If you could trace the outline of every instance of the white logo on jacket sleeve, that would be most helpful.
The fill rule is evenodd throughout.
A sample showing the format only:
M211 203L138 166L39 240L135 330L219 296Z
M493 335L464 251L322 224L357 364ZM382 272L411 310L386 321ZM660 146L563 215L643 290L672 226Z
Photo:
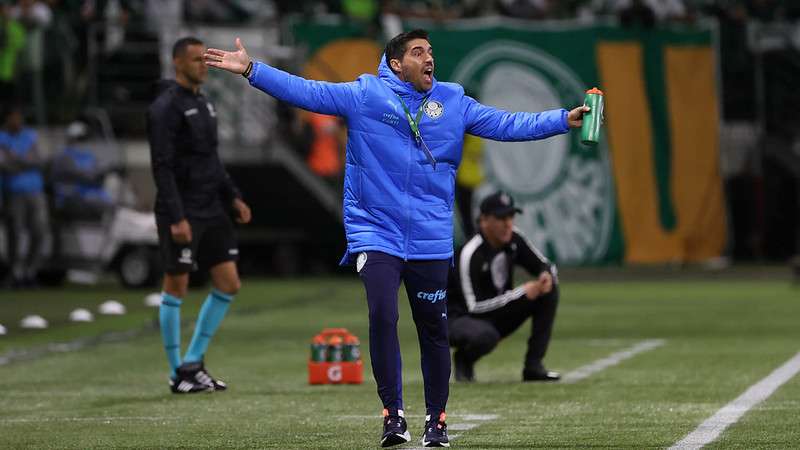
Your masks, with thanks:
M426 115L432 119L438 119L443 113L443 106L441 102L434 100L430 100L432 101L427 102L424 109Z
M357 256L356 267L357 273L360 273L367 261L367 254L366 252L362 252Z

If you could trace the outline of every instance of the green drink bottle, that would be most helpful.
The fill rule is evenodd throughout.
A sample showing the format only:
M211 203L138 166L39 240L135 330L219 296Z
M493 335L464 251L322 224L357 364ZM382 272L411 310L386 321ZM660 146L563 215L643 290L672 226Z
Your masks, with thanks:
M313 339L311 346L311 362L323 362L327 360L327 343L324 337L318 334Z
M348 334L345 338L344 342L343 351L343 361L348 362L357 362L360 358L360 341L356 336Z
M583 122L581 130L581 142L585 145L595 146L600 140L601 130L604 112L604 94L596 87L586 91L584 105L590 107L590 111L584 114L583 118Z
M335 335L330 338L328 342L327 362L342 362L343 358L343 339L339 335Z

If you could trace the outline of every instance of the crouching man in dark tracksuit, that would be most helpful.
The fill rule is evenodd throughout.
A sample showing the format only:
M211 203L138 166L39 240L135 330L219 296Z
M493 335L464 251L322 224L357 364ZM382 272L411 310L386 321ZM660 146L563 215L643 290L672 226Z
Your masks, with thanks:
M530 317L533 321L525 359L522 381L557 381L560 377L559 373L547 371L541 364L549 343L558 302L556 268L541 253L513 224L515 214L521 212L507 193L498 192L484 199L480 206L479 232L460 249L457 255L455 268L451 272L448 291L449 340L456 349L454 356L456 381L474 382L474 365L476 361L493 350L501 339L511 334ZM513 287L514 265L521 266L536 279Z

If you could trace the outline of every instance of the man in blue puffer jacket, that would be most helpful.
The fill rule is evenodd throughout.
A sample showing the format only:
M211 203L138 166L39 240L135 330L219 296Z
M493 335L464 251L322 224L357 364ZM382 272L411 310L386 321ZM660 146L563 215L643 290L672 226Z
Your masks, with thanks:
M4 181L9 197L9 212L12 224L13 234L12 244L15 256L12 271L14 285L19 287L34 286L39 269L45 264L51 238L49 225L48 208L43 171L45 161L39 149L37 132L25 126L24 116L21 105L12 105L4 114L3 127L0 131L0 152L5 152L8 176Z
M384 411L384 432L380 443L385 447L410 441L403 413L400 348L397 333L399 285L404 280L420 342L427 417L422 442L425 447L449 447L445 419L450 371L450 356L447 332L446 295L448 272L453 253L452 221L455 174L461 159L463 133L501 141L523 141L541 139L568 132L570 127L579 127L587 107L538 113L511 113L488 107L465 95L462 85L437 81L433 76L434 58L427 31L416 30L398 35L388 43L376 76L363 74L355 82L333 83L306 80L250 59L240 40L236 40L237 52L208 49L205 55L206 64L244 75L253 86L278 99L313 112L342 116L347 121L348 133L343 203L347 250L341 264L354 262L366 289L370 326L370 357Z

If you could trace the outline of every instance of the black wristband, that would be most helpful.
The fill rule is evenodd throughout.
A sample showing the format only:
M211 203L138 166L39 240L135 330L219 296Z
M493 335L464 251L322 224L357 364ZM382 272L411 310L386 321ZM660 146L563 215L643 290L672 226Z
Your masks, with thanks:
M245 78L249 78L250 73L251 74L253 67L253 63L254 62L250 61L246 69L242 74Z

